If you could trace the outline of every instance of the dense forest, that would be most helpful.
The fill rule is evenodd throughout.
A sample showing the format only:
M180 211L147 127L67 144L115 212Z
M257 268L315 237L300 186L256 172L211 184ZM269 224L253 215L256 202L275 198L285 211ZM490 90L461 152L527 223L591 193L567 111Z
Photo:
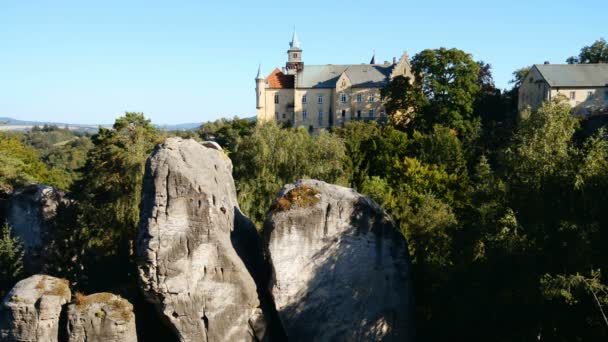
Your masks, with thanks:
M379 202L399 225L409 244L415 289L417 333L420 340L571 341L605 340L608 336L608 321L603 310L608 304L608 253L603 249L608 229L608 136L602 127L608 122L604 117L574 118L568 104L558 98L544 104L537 112L517 115L517 92L528 68L513 72L512 90L500 90L494 86L490 65L458 49L427 49L412 57L412 68L416 79L396 78L382 93L390 119L387 123L354 122L312 135L304 128L263 124L237 118L205 123L195 132L160 132L140 113L128 113L117 119L112 129L101 128L92 137L54 126L36 127L27 133L0 133L0 192L6 194L27 183L44 183L68 191L73 204L64 209L58 220L53 262L45 266L45 273L69 279L80 292L115 291L131 298L136 293L132 244L137 232L142 181L146 159L158 144L171 135L218 142L231 160L241 208L260 228L276 192L285 184L306 177L354 188ZM4 294L16 281L27 275L22 263L21 242L10 235L10 227L5 225L0 236L0 294ZM570 64L608 62L608 47L603 39L583 48L578 56L567 59Z

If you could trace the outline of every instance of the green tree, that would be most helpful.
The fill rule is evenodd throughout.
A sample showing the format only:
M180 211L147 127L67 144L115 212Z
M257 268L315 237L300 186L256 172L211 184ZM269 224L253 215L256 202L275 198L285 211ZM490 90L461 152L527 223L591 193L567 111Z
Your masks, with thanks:
M241 119L236 117L230 120L222 119L212 122L208 122L204 124L199 128L198 132L202 140L209 140L216 141L223 148L231 153L235 151L240 142L243 138L252 134L254 130L256 122L253 120Z
M421 111L417 127L424 131L429 131L436 123L458 130L460 134L470 131L470 122L473 118L474 103L480 90L479 78L480 72L480 65L474 61L471 55L457 49L440 48L423 50L412 59L412 70L414 74L416 86L419 87L426 99L426 103Z
M604 38L601 38L589 46L584 46L580 51L579 55L570 57L566 60L568 64L579 64L602 63L608 63L608 44Z
M0 236L0 297L4 297L7 291L19 280L24 276L23 255L24 255L22 243L17 238L13 238L10 233L11 231L9 224L5 224L1 229Z
M573 135L579 126L579 122L570 112L570 107L567 102L563 101L558 98L550 102L546 102L535 114L528 113L521 116L529 118L522 121L513 138L513 143L504 152L505 164L509 166L509 176L511 184L530 190L539 191L543 183L553 176L563 180L572 170L571 159L576 152L573 143Z
M139 218L139 206L143 176L145 169L145 162L156 144L161 141L159 133L141 113L127 113L122 117L117 119L112 129L100 128L99 133L92 137L93 147L88 153L86 163L82 170L83 174L82 180L76 184L76 191L79 195L83 206L87 208L83 213L84 223L90 226L95 233L96 239L89 241L93 245L99 243L109 248L113 247L117 241L129 241L134 239Z
M64 230L72 231L73 245L77 249L71 252L77 255L81 255L86 252L84 263L96 269L84 270L89 283L107 284L126 276L130 266L132 250L131 244L135 238L139 219L139 205L141 198L142 181L145 169L145 162L155 146L163 139L142 113L127 113L122 117L118 118L111 129L101 128L98 133L92 137L93 148L88 152L85 166L81 169L82 177L73 187L78 200L74 213L75 221L64 223ZM109 271L104 276L104 270ZM103 278L109 275L113 277Z
M345 171L345 150L342 140L331 134L321 130L318 135L313 137L304 129L285 129L271 123L257 126L252 135L244 137L232 157L234 165L234 175L238 192L239 203L244 212L259 226L264 221L266 213L277 192L287 183L291 183L303 178L312 178L321 180L331 183L346 184L348 177Z
M384 105L387 113L390 117L391 121L394 126L404 130L416 119L417 114L426 103L426 100L421 91L410 77L397 76L387 84L385 88L381 89L381 94L384 100Z
M51 185L59 188L66 189L68 184L65 174L59 170L48 168L45 164L40 161L40 157L36 150L23 144L17 137L0 132L0 186L9 189L33 182Z

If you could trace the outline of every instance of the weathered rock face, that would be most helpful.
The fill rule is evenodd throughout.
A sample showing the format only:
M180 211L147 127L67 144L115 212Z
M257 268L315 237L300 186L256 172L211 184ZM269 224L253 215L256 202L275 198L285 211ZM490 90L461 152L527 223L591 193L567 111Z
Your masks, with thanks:
M59 338L59 329L62 306L70 300L71 294L69 287L69 283L65 280L44 275L34 275L17 283L4 299L0 311L0 341L56 342Z
M49 255L48 251L54 237L55 229L54 220L57 214L58 208L63 204L67 203L64 192L53 187L36 184L32 184L16 190L9 199L7 209L7 221L12 228L12 234L20 238L24 245L25 254L24 259L25 266L32 274L40 271Z
M377 203L351 189L312 180L305 180L287 186L281 191L268 216L264 226L264 237L267 243L273 267L271 288L279 315L290 341L412 341L414 327L412 315L410 265L406 241L398 231L394 223Z
M68 305L68 342L133 342L137 341L135 318L133 311L133 307L127 300L115 295L108 293L99 293L86 296L77 296L76 303Z
M147 299L155 303L165 319L173 328L181 341L251 341L272 338L271 333L274 329L263 294L259 297L258 290L265 290L256 285L263 277L258 276L262 262L257 235L254 225L241 214L237 202L231 162L218 148L208 148L194 141L171 138L157 148L148 162L143 184L141 221L137 245L140 282Z

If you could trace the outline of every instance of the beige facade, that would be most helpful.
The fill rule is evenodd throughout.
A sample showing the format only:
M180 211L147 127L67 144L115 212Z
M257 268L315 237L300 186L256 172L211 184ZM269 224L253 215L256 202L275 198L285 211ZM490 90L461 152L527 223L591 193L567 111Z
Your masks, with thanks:
M533 66L520 86L519 92L518 109L520 113L528 107L533 111L539 108L543 102L561 96L565 98L573 109L574 114L584 116L602 114L608 114L608 65L601 64L561 65L543 64Z
M381 96L381 89L396 76L413 77L408 55L404 53L399 60L393 59L392 63L375 64L375 57L370 64L334 65L305 65L302 58L302 50L295 34L290 46L286 67L282 70L276 69L265 78L259 70L256 79L257 120L261 122L272 121L282 123L289 122L295 127L304 127L312 131L342 125L350 121L357 120L366 121L387 119Z

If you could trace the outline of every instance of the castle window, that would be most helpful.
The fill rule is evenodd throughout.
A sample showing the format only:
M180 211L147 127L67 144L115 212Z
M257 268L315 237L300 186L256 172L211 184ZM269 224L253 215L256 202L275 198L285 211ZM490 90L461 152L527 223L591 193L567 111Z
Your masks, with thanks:
M357 94L357 102L360 103L362 102L362 96L361 94Z
M571 91L570 94L570 99L573 100L575 99L575 91Z
M359 118L360 120L361 116L361 110L358 110L357 113L357 118Z
M346 110L342 110L342 114L341 112L342 118L344 118L346 117Z
M308 119L307 118L307 111L303 111L302 114L303 121L304 120Z
M371 118L375 117L374 116L374 110L372 109L370 109L368 113L368 116Z
M319 111L318 114L318 122L319 126L322 126L323 124L323 111Z
M274 102L275 104L279 104L279 96L280 95L276 94L274 96Z
M302 97L302 104L306 104L307 102L307 97L308 96L304 95Z
M284 112L282 115L283 120L284 119L286 119L286 115Z
M318 95L318 104L323 104L323 95Z
M375 97L374 94L370 94L368 97L368 102L370 102L370 103L375 101Z
M346 94L342 93L340 97L341 104L342 103L346 103L347 99Z

